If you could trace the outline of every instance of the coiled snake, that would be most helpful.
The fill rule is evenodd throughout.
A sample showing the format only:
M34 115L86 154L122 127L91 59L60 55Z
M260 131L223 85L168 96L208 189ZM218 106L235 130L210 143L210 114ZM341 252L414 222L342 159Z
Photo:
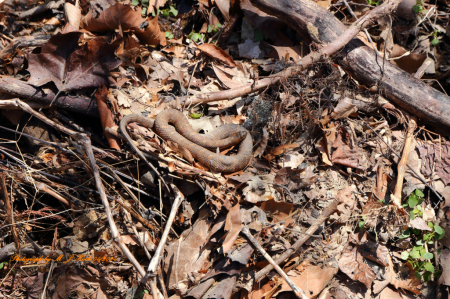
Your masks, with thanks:
M233 172L241 170L246 167L250 160L252 155L253 140L250 134L246 129L241 126L233 124L223 125L212 132L208 134L200 134L193 130L186 118L180 111L172 109L167 109L158 114L155 121L137 114L131 114L124 117L120 123L120 130L127 141L136 153L141 156L139 149L135 145L125 129L128 123L135 122L147 128L154 128L163 139L172 141L189 150L193 157L214 171L227 172ZM240 143L237 155L231 156L227 156L214 153L217 149ZM171 126L172 123L175 127Z

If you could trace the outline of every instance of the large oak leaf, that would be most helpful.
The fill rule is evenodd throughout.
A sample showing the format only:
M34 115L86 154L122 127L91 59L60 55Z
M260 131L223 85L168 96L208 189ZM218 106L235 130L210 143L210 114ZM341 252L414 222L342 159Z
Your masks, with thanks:
M56 34L42 47L41 54L28 54L30 78L28 83L37 86L41 86L52 81L60 91L67 91L79 89L97 87L103 85L109 85L108 77L109 71L119 66L122 62L114 56L114 52L120 43L109 44L104 37L97 37L90 40L82 46L78 46L78 42L82 32L71 32L66 34Z
M119 3L109 7L100 14L96 19L90 10L84 18L82 24L82 28L91 31L100 32L118 29L120 25L123 30L130 30L134 31L139 40L143 43L151 45L166 45L165 33L161 31L158 22L158 17L152 18L151 20L142 18L141 14L130 7Z

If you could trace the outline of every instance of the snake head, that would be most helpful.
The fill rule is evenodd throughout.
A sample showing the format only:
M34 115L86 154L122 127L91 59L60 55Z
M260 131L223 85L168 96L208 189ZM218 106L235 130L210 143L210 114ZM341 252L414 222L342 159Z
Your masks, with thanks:
M238 131L240 132L233 133L229 138L233 140L232 144L234 145L237 144L246 138L247 134L247 132L245 131Z

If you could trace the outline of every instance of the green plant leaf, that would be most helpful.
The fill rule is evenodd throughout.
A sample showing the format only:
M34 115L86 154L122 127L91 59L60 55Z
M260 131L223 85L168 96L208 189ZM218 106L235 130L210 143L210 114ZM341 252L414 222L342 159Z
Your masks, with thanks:
M421 256L422 256L427 252L425 248L423 246L419 251Z
M426 282L431 280L431 272L428 272L428 271L424 273L423 276L424 281Z
M445 234L445 232L443 228L438 225L436 225L435 224L434 229L437 234Z
M406 251L405 251L401 253L401 259L406 260L409 258L409 253Z
M416 245L423 246L424 245L424 241L422 240L418 240L416 243Z
M409 254L411 258L415 259L419 259L420 257L420 252L416 250L411 250Z
M412 10L418 14L422 13L423 11L423 6L421 5L417 5L417 4L413 6L412 9Z
M194 119L198 119L203 115L201 113L192 113L191 112L190 117Z
M5 262L1 262L3 263L0 263L0 270L4 268L5 264Z
M422 256L422 258L427 259L432 259L434 257L432 253L428 252L425 252Z
M170 13L174 14L172 15L176 17L178 14L178 12L174 6L170 6Z
M222 26L220 23L216 23L215 26L215 27L219 29L223 27Z
M192 36L192 40L195 42L197 42L201 39L201 35L198 33L194 33Z
M424 195L422 191L418 189L415 190L415 195L417 195L419 197L424 197Z
M358 223L358 227L361 229L365 228L364 227L365 221L361 221Z
M427 263L426 262L424 266L425 270L426 270L430 272L434 272L434 267L432 263L428 262Z
M408 199L408 204L410 208L414 208L418 203L419 201L417 196L415 195L411 195Z
M403 239L410 237L410 232L409 228L405 230L398 238Z
M132 5L136 6L139 5L139 0L132 0Z
M417 279L420 280L422 279L422 277L420 273L421 272L417 272L417 270L414 274Z
M211 33L214 28L214 26L210 24L209 26L208 24L207 32L210 33Z
M410 213L410 219L413 220L415 219L416 215L415 211L414 213L415 210L411 210Z
M166 9L161 11L164 18L168 18L169 16L169 10Z
M435 225L434 228L436 236L437 241L438 240L442 239L445 235L445 230L441 227L439 225Z

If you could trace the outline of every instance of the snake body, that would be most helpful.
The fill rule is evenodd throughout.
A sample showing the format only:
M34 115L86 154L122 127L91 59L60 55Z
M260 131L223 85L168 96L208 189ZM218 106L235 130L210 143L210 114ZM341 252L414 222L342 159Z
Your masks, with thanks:
M135 122L145 127L153 129L164 139L174 142L187 149L192 155L196 159L213 170L223 172L234 172L245 168L251 159L253 143L251 135L246 129L241 126L233 124L223 125L212 132L208 134L199 134L192 128L184 115L179 111L172 109L167 109L158 114L155 121L137 114L131 114L124 117L120 123L120 130L134 151L141 157L141 154L126 131L126 127L128 123ZM240 143L237 155L233 156L227 156L214 153L216 149ZM175 127L171 126L172 123Z

